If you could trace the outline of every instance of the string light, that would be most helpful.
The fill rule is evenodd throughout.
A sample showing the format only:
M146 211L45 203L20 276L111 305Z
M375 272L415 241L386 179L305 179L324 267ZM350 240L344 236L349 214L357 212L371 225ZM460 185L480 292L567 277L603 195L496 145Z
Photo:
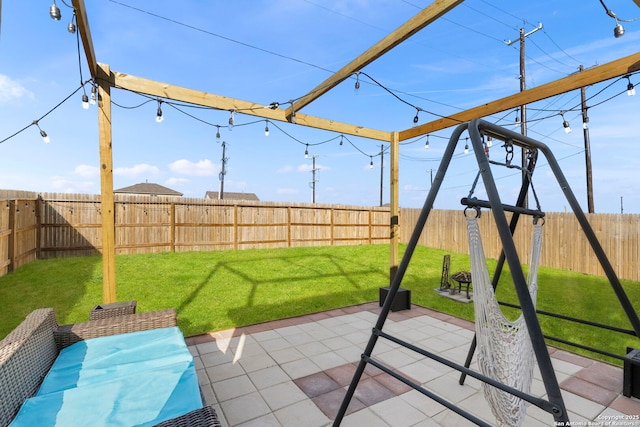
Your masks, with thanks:
M564 117L564 112L560 112L560 114L563 120L563 125L565 132L565 133L569 134L571 132L571 128L569 123Z
M45 143L50 143L50 139L46 132L42 129L40 128L38 120L35 120L31 123L37 127L42 138Z
M306 144L305 152L304 155L305 159L307 159L309 154L308 151L308 144Z
M216 140L219 144L221 136L220 133L220 126L218 125L216 125L217 130L216 133Z
M50 7L50 12L49 10L50 16L51 18L57 21L59 21L61 18L61 14L60 10L56 4L55 0L53 0L53 4Z
M163 113L161 107L161 105L163 101L158 99L157 101L158 103L157 113L156 117L156 121L157 123L161 123L163 120Z
M360 72L356 72L356 78L355 87L355 91L358 91L360 88L360 83L359 78Z
M293 111L290 117L290 123L295 124L297 123L297 120L295 111Z
M427 134L426 142L425 145L425 149L429 149L429 134Z
M339 145L341 146L343 145L343 141L344 135L340 135L340 140Z
M419 116L418 115L419 111L417 108L416 113L416 114L413 119L413 123L416 124L417 124L419 120Z
M86 93L83 93L82 98L82 106L85 110L89 109L89 99Z
M75 34L76 30L75 19L76 21L76 13L74 8L73 12L72 19L69 23L67 27L68 32L72 34Z
M628 75L624 77L626 77L628 81L627 90L627 95L630 96L634 96L635 94L635 88L633 84L632 82L631 84L630 76Z
M89 103L92 105L95 105L96 103L96 86L94 85L92 85L91 91L91 95Z
M228 129L231 131L235 123L235 121L234 117L235 111L233 110L231 110L230 115L228 122Z
M267 119L266 122L264 132L265 136L268 137L269 135L269 130L268 123L269 123Z
M369 168L372 169L373 169L373 163L372 156L370 156L370 163Z
M469 147L467 142L465 142L464 153L464 154L468 154L469 152Z
M493 141L492 137L490 136L488 136L487 141L487 145L488 147L492 147Z

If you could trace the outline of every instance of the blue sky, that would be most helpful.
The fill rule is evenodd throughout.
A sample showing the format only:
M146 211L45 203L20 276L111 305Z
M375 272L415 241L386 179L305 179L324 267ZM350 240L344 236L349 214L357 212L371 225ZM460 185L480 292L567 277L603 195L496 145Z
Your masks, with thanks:
M103 0L86 2L97 60L115 71L261 104L286 103L302 96L431 3L424 0L295 0L181 1ZM519 92L519 44L504 43L519 37L520 27L530 32L541 22L544 28L526 38L526 85L531 88L577 72L580 64L587 68L638 52L640 22L623 22L626 32L620 39L613 36L614 20L606 14L599 0L517 2L498 0L469 0L362 70L358 91L352 77L303 109L302 113L386 131L410 129L419 106L419 124ZM380 179L383 175L383 203L389 203L389 156L387 144L381 166L381 142L278 122L269 124L269 136L265 136L265 120L237 113L233 128L226 126L231 113L163 102L163 123L156 123L157 99L113 88L113 144L115 189L147 181L164 185L192 197L203 197L206 191L218 191L223 146L215 138L217 128L226 144L227 169L224 191L256 193L262 201L311 202L312 156L316 161L316 203L379 206ZM79 60L76 36L66 31L73 12L58 0L63 19L55 21L48 16L50 2L3 1L0 34L0 141L0 188L49 192L100 193L97 107L81 108L82 83L91 79L82 53ZM592 160L595 212L605 213L640 213L640 190L638 153L640 96L626 96L627 79L609 81L586 88ZM586 210L585 160L579 90L528 105L528 135L551 147L582 207ZM453 127L430 134L428 150L425 136L400 144L400 207L421 207ZM436 201L435 208L458 210L460 198L468 195L477 170L473 155L464 155L460 146ZM569 208L543 159L533 177L543 211L564 211ZM494 171L504 202L514 202L519 186L517 172L500 168ZM619 17L628 20L640 16L640 9L630 0L608 0L604 3ZM484 118L514 130L515 110ZM32 122L37 119L52 141L45 145ZM492 146L491 159L503 159L504 149ZM561 111L574 132L564 133ZM632 83L640 85L640 73L630 76Z

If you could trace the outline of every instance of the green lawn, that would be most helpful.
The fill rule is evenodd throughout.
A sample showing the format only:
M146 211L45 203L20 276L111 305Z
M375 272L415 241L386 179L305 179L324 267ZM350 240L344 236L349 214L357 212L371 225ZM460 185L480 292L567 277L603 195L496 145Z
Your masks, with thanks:
M177 309L180 328L186 336L377 300L379 287L389 285L389 245L352 246L206 252L168 253L118 256L116 260L118 301L137 300L139 312L171 307ZM31 310L42 307L54 307L60 324L86 321L92 307L102 302L102 266L100 257L77 257L33 262L0 279L0 338L19 324ZM540 268L538 309L631 329L607 279L565 271ZM438 287L444 251L418 247L408 268L402 286L412 290L412 302L466 319L473 319L473 304L462 304L440 296L433 290ZM540 316L544 333L603 349L618 354L624 353L627 346L640 347L640 341L633 337L595 330L567 322ZM509 274L504 272L498 290L498 297L500 301L517 302ZM640 283L625 281L623 285L636 309L640 309ZM452 254L451 271L469 269L468 255ZM496 262L489 260L489 270L493 270Z

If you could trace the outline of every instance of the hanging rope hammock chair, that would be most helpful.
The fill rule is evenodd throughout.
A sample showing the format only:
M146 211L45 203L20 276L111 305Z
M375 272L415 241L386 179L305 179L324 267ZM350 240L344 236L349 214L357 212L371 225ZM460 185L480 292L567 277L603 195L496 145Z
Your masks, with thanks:
M466 216L474 289L475 323L478 349L477 356L479 368L482 374L526 393L530 391L535 360L533 346L522 314L514 321L508 320L499 307L489 275L477 220L479 215ZM519 427L526 416L527 402L509 393L483 383L483 391L499 426ZM531 256L527 281L530 296L535 307L537 291L537 275L541 249L543 221L534 219L534 228L531 248Z

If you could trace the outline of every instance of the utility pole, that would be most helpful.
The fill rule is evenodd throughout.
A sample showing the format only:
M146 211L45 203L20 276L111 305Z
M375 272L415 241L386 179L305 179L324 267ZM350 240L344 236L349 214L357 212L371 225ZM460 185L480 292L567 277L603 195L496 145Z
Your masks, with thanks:
M520 90L521 92L526 90L525 60L525 39L529 36L543 28L542 22L537 27L525 34L525 28L520 28L519 44L520 50L520 73L519 77L520 83ZM520 108L520 120L521 134L526 136L527 132L526 119L526 105L522 105ZM522 180L526 180L526 174L525 170L526 164L526 150L522 147L521 152ZM509 40L505 42L508 46L513 45L516 41ZM528 207L528 197L525 196L524 203L524 207Z
M590 213L594 213L593 187L592 180L592 168L590 144L590 137L588 124L589 120L587 112L585 88L584 85L581 89L581 106L583 121L583 129L585 152L587 196L588 212ZM579 69L581 73L584 69L583 65L580 65Z
M222 143L222 149L221 170L219 174L220 186L218 197L219 201L220 200L224 199L224 178L226 174L226 163L228 160L225 155L226 151L226 143L224 140Z
M382 143L381 148L381 159L380 186L380 207L384 206L383 205L383 188L384 176L383 172L384 168L384 146Z
M312 181L310 182L310 186L312 189L312 203L315 204L316 202L316 196L315 198L316 190L316 171L320 169L316 167L316 159L319 155L313 155L312 158Z

